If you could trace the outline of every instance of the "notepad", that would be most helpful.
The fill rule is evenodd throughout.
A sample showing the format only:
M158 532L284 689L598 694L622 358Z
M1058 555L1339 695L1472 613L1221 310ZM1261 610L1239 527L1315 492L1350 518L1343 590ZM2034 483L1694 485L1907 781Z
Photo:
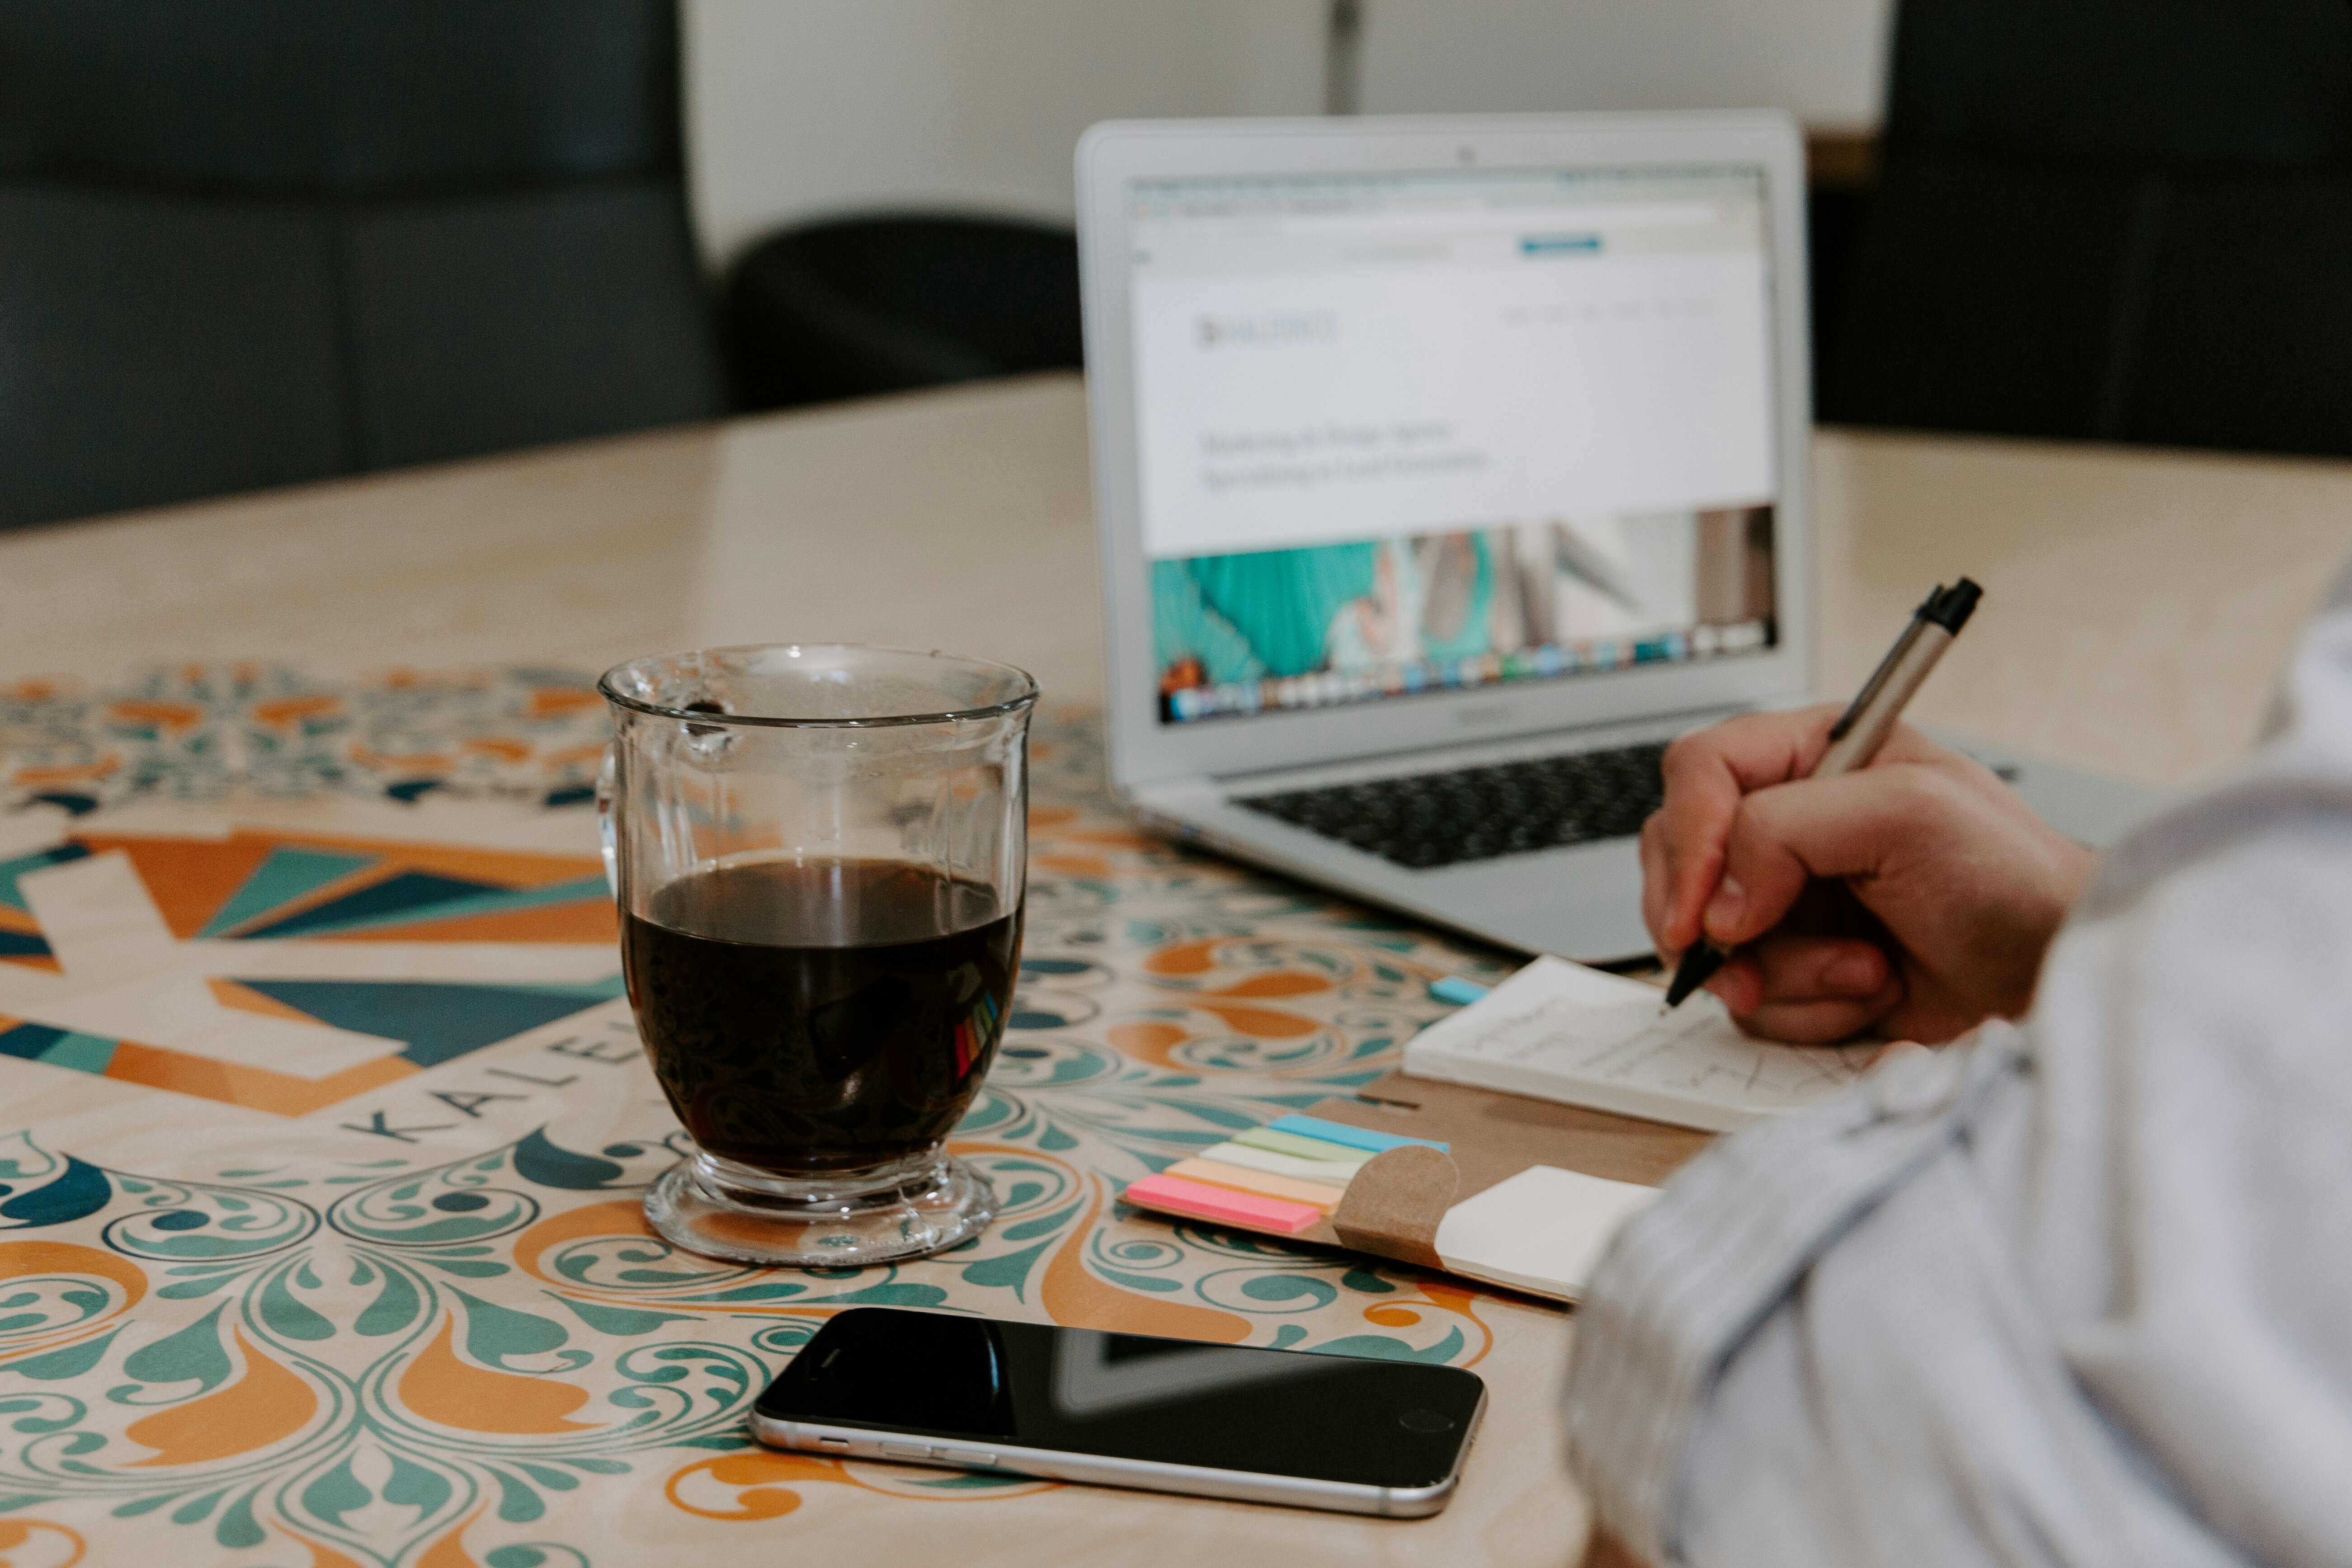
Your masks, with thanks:
M1137 1207L1325 1245L1347 1246L1563 1300L1575 1300L1615 1227L1654 1194L1654 1188L1538 1163L1498 1178L1485 1123L1478 1144L1489 1152L1469 1156L1475 1179L1465 1177L1445 1141L1384 1132L1310 1115L1292 1114L1249 1131L1128 1186L1124 1201ZM1469 1095L1484 1103L1498 1098L1464 1089L1443 1089L1439 1099ZM1571 1144L1557 1144L1565 1159L1580 1157ZM1515 1133L1496 1128L1496 1137L1507 1143ZM1428 1126L1426 1105L1413 1121Z
M1759 1041L1742 1034L1717 998L1704 992L1661 1017L1662 994L1646 984L1552 957L1540 957L1496 987L1487 996L1421 1031L1406 1047L1403 1070L1412 1077L1459 1083L1710 1131L1726 1131L1820 1102L1850 1086L1875 1056L1875 1047L1802 1047Z
M1548 1295L1580 1296L1605 1247L1621 1225L1656 1196L1656 1189L1538 1164L1450 1207L1439 1227L1434 1247L1448 1270Z

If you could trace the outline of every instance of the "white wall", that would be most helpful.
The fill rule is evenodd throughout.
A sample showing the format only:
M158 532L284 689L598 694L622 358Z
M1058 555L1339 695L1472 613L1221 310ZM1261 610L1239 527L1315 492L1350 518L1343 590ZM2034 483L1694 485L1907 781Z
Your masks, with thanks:
M1071 153L1085 126L1108 117L1314 113L1322 107L1325 0L686 0L690 154L698 221L707 258L720 265L758 234L806 215L898 205L977 206L1066 220L1073 209ZM1863 124L1876 119L1888 0L1365 0L1362 108L1372 112L1774 105L1825 124Z
M1362 109L1368 112L1780 107L1815 125L1858 126L1874 123L1880 113L1886 31L1894 0L1366 0Z
M1321 107L1323 0L687 0L688 115L697 212L706 255L721 263L762 231L803 215L891 205L980 206L1067 220L1074 208L1072 161L1077 136L1095 121L1122 117L1314 113Z

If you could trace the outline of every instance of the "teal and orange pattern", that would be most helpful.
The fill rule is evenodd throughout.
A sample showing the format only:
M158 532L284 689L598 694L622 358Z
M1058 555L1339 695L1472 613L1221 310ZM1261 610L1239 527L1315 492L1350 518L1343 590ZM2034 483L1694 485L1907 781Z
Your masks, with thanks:
M573 984L509 984L428 979L405 963L395 978L330 972L294 977L247 974L235 944L303 942L376 946L428 943L613 943L616 923L598 859L240 829L216 838L110 835L92 827L0 863L0 963L56 978L0 975L0 1054L296 1117L619 996L619 973ZM110 853L125 858L154 903L171 952L198 971L212 1006L399 1040L400 1049L314 1078L143 1040L115 1038L72 1026L72 1008L44 1007L45 993L71 997L77 991L31 908L25 879ZM142 966L151 981L163 965Z
M57 834L0 866L0 1562L16 1568L115 1562L514 1568L630 1562L691 1542L713 1561L773 1561L806 1521L1037 1495L1045 1484L765 1452L744 1436L747 1405L828 1313L853 1303L888 1303L1320 1351L1475 1363L1513 1302L1410 1269L1137 1214L1118 1202L1126 1183L1387 1070L1405 1037L1440 1010L1424 988L1440 973L1493 977L1501 965L1310 893L1139 838L1100 788L1092 727L1064 718L1039 727L1028 937L1005 1048L956 1141L1003 1199L993 1226L955 1252L908 1265L831 1273L749 1270L678 1253L643 1227L639 1192L675 1155L676 1131L633 1042L583 806L478 781L397 795L348 770L296 797L282 774L171 770L101 734L78 752L51 712L37 764L0 750L19 799L75 793L26 771L109 753L152 782L77 810L50 798ZM537 719L511 676L408 678L467 696L439 736L413 713L405 756L455 758L497 733L485 716ZM184 763L251 716L230 702L172 738ZM162 822L132 808L184 783L198 805ZM362 716L379 692L320 689ZM214 676L184 670L156 680L183 695Z
M295 797L329 790L413 801L428 793L478 795L557 806L589 800L607 730L592 675L527 668L447 672L391 671L360 680L326 680L274 664L237 663L154 668L123 680L37 679L0 685L0 805L34 798L78 814L142 797L209 801L240 789L263 796Z

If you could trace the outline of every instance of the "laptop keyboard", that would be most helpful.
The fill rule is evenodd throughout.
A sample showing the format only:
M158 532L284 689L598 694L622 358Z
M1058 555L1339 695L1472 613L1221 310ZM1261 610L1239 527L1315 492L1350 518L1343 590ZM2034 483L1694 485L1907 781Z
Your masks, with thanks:
M1239 798L1237 804L1413 868L1424 869L1633 835L1663 800L1661 763L1666 744L1661 742Z

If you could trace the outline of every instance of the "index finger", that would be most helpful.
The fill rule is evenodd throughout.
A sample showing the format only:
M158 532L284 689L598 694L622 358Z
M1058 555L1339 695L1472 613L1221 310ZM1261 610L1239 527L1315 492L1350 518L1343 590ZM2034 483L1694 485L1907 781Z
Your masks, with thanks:
M1682 737L1667 749L1663 764L1664 800L1654 821L1654 863L1666 881L1663 911L1654 933L1662 952L1680 952L1700 939L1702 912L1721 877L1727 843L1742 798L1751 792L1807 775L1826 749L1828 731L1842 710L1839 704L1824 704L1802 710L1740 715Z

